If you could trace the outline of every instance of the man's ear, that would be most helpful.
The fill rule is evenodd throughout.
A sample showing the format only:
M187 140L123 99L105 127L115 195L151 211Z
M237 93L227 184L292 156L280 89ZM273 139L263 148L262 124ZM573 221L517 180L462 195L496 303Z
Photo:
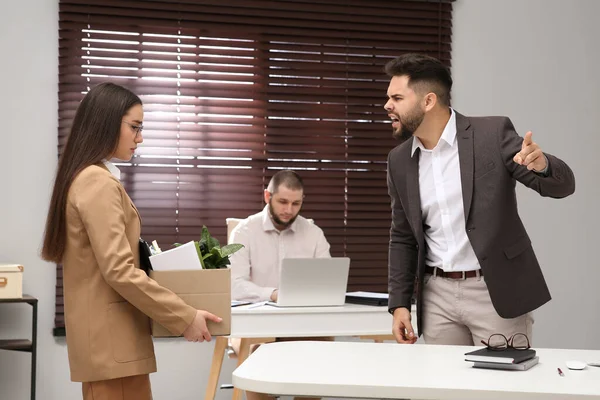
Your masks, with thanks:
M431 92L424 96L423 102L424 100L424 105L425 111L429 111L434 108L438 101L437 96L435 93Z
M272 195L268 190L269 189L265 189L264 192L264 200L266 204L268 204L270 200Z

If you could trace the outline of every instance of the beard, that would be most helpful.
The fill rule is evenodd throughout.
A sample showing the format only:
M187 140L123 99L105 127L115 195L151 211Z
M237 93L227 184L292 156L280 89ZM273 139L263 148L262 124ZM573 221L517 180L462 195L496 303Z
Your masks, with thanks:
M400 128L393 128L393 137L402 141L405 141L411 138L415 132L423 122L425 114L417 105L409 112L403 116L395 114L398 119L400 123Z
M292 225L298 216L301 210L301 208L299 209L297 214L293 216L290 220L286 222L281 220L276 214L271 202L273 200L269 200L269 209L270 215L273 221L276 225L280 226L285 229Z

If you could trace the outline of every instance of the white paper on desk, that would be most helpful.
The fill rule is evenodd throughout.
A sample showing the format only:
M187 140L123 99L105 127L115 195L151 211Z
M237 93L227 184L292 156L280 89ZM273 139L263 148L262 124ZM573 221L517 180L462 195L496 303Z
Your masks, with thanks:
M180 270L198 270L203 268L199 258L194 241L190 241L190 242L155 255L150 256L150 259L153 269L157 271Z
M388 293L367 292L361 291L358 291L354 292L347 292L346 295L349 296L360 297L372 299L388 299Z

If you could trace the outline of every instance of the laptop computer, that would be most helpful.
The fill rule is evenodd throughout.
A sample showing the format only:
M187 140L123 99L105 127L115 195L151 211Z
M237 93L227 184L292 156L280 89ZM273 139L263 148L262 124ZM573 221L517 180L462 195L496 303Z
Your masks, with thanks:
M349 272L350 259L346 257L336 257L334 258L289 258L283 259L280 274L280 282L277 302L268 302L267 304L280 307L334 306L340 306L344 304Z

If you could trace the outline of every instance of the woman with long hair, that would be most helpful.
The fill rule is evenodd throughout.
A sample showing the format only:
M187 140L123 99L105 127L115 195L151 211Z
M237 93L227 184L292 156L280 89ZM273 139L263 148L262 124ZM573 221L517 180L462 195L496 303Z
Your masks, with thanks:
M138 212L119 180L119 171L109 160L114 158L129 161L142 140L143 109L140 98L127 89L112 83L103 83L92 88L79 105L63 152L59 162L46 224L42 255L45 260L63 264L64 304L67 346L72 381L82 382L83 399L100 400L147 400L152 399L149 374L157 370L149 319L155 320L175 334L197 342L211 339L205 320L220 322L221 318L202 310L197 310L183 302L179 297L150 278L140 269L139 248L141 222Z

